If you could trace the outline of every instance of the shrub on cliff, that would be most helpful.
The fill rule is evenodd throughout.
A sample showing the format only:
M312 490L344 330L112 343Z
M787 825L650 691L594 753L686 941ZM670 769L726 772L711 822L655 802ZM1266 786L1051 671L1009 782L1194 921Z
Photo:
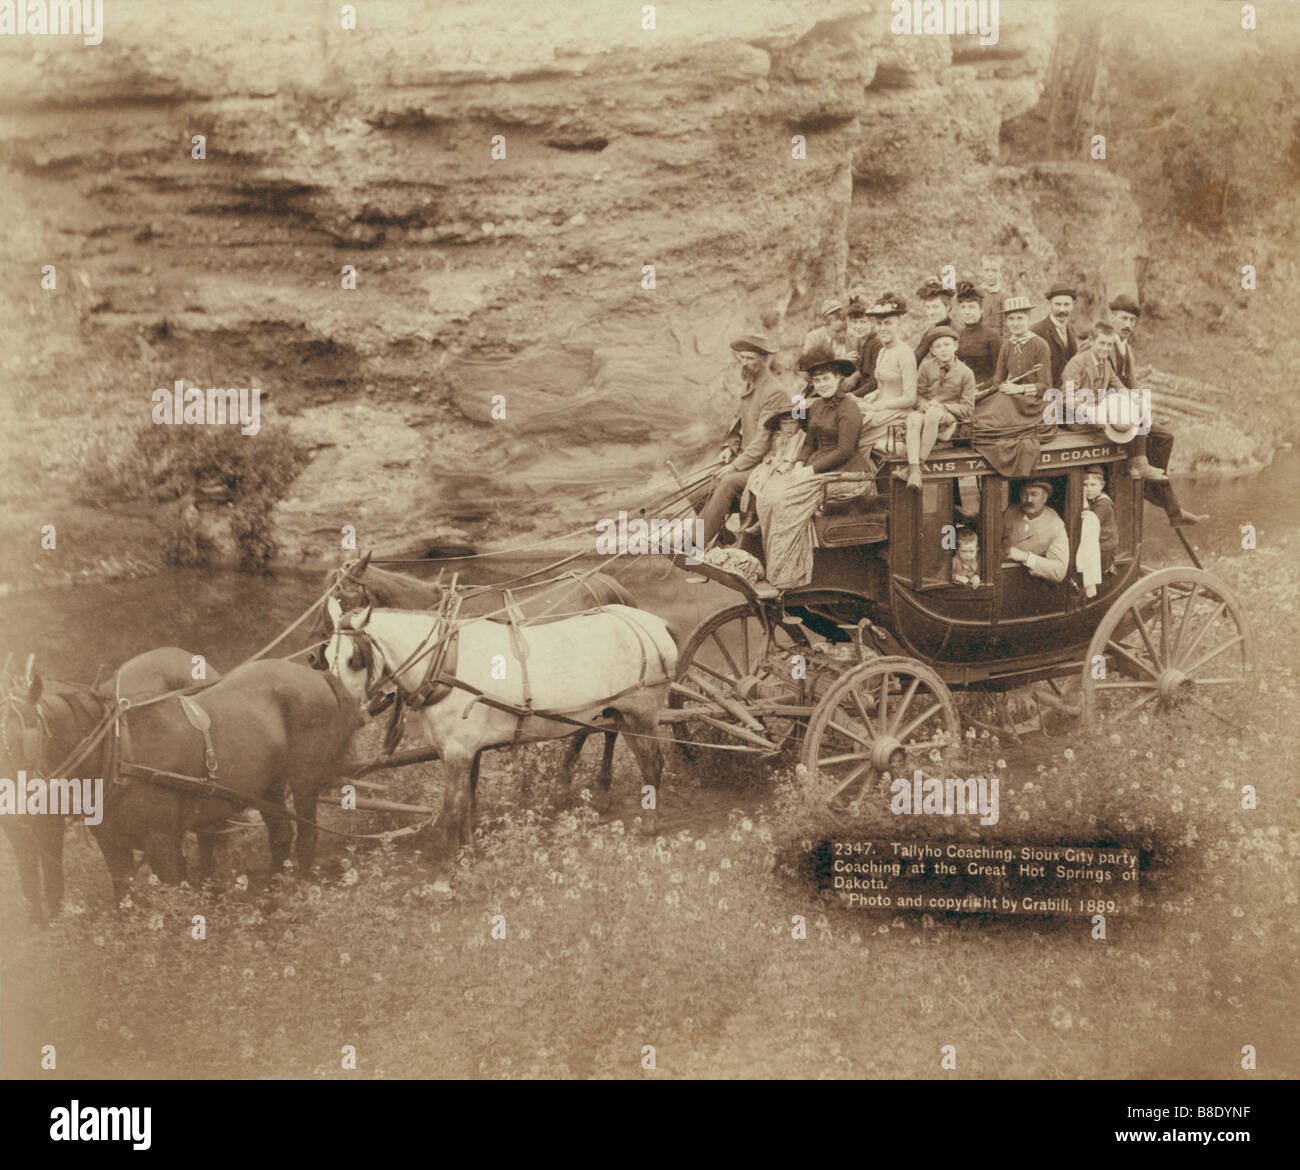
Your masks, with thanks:
M263 568L276 551L271 528L273 507L306 464L307 450L292 436L281 430L246 437L233 428L199 428L178 430L149 426L138 431L130 444L106 454L102 461L91 464L83 481L103 503L148 500L157 502L214 500L230 503L229 529L244 568ZM201 534L195 531L193 509L183 508L165 551L171 563L199 563L208 551Z

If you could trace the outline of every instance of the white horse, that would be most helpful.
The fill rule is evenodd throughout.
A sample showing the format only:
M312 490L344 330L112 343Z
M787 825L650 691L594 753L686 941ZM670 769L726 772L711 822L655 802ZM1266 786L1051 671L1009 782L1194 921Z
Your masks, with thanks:
M622 605L607 605L579 615L527 626L475 618L458 624L454 668L449 656L444 672L465 686L440 687L427 706L411 708L428 742L437 749L445 767L446 789L440 821L448 841L472 846L480 752L486 749L571 736L590 729L546 716L563 715L587 724L604 716L632 748L646 784L657 789L663 765L658 713L667 703L669 683L676 673L677 647L665 622L655 615ZM328 602L333 631L326 648L326 665L362 704L391 686L409 698L425 687L433 648L443 633L437 614L368 607L345 615L336 599ZM491 705L479 696L538 713L523 716Z

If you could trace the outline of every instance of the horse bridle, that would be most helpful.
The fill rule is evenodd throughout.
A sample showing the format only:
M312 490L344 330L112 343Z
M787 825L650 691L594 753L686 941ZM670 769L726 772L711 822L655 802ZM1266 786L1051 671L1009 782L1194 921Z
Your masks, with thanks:
M380 652L373 640L365 631L341 627L334 630L334 634L353 638L352 651L347 664L353 670L366 669L366 702L362 705L367 714L372 717L382 712L395 701L399 689L396 679L389 675L386 663L378 668ZM328 661L324 668L328 670Z
M46 746L52 737L48 722L41 709L39 700L34 702L16 697L10 688L6 688L0 706L6 714L12 714L20 729L20 753L15 752L8 733L8 719L0 715L0 739L7 757L43 771L46 767L44 758ZM22 706L29 706L34 717L31 723L24 716Z

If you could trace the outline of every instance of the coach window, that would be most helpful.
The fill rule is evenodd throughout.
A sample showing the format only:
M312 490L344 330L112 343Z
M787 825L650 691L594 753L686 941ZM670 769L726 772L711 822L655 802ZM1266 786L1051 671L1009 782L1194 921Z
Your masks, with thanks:
M985 543L978 532L978 482L973 493L968 491L967 499L975 502L969 509L975 518L971 519L963 508L960 494L954 490L956 482L952 477L925 481L920 496L920 586L927 587L952 584L954 561L959 551L969 551L971 541L975 541L976 570L982 581L989 581Z
M1105 492L1113 502L1119 539L1116 555L1117 562L1130 563L1136 555L1137 538L1135 520L1135 506L1140 510L1142 498L1140 482L1131 480L1124 471L1125 463L1113 463L1102 466L1105 476Z

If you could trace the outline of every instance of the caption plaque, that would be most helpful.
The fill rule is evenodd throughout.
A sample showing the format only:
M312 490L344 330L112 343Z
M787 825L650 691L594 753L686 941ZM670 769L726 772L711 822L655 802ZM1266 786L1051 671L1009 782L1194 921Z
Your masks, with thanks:
M817 860L824 887L834 889L843 904L853 909L906 910L967 913L1086 915L1132 912L1136 907L1139 884L1139 851L1135 846L1059 844L993 844L939 840L851 839L833 839L824 844Z

